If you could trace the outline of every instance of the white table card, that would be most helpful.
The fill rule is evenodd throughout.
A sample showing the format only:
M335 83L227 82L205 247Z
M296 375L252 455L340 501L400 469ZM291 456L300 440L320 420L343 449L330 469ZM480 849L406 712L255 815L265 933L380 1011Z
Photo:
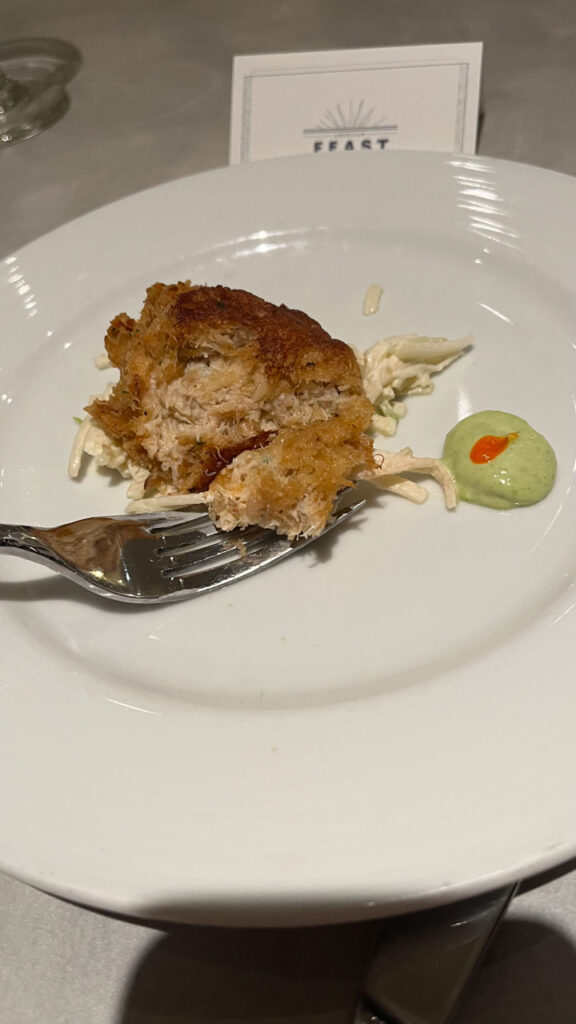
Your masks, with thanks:
M430 150L473 154L476 146L482 51L482 43L453 44L241 56L234 58L230 152L231 164L300 153L328 153L341 150L369 149L374 150L409 149Z

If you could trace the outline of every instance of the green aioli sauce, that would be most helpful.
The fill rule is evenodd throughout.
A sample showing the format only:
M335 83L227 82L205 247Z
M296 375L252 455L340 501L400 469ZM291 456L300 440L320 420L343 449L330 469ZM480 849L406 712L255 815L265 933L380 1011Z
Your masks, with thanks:
M505 509L537 503L550 493L556 477L556 456L548 441L524 420L511 414L497 411L483 411L469 416L456 425L447 435L442 458L455 480L458 496L465 501L498 509ZM486 461L478 461L478 452L484 453Z

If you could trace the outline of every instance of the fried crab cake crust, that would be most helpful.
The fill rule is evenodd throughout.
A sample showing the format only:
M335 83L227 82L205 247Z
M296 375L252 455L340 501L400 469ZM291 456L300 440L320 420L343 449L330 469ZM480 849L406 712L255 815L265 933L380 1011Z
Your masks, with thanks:
M86 409L96 423L126 452L130 460L148 470L148 486L166 494L212 491L215 517L224 528L255 521L290 534L319 532L328 520L336 493L360 472L374 467L372 444L365 433L374 409L364 393L360 368L351 347L333 338L314 320L301 311L274 305L246 291L219 286L191 286L188 281L172 285L155 284L150 287L139 319L123 313L114 318L104 339L108 355L120 376L109 397L95 399Z

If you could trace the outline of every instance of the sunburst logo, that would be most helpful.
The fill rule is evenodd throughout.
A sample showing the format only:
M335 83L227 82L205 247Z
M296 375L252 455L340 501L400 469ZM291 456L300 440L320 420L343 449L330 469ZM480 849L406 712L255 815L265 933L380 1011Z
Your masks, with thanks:
M363 100L357 103L349 100L346 110L338 103L333 109L327 108L314 128L308 131L353 131L378 130L390 127L384 124L385 118L375 116L374 108L365 111L365 105Z
M314 151L362 148L366 149L377 148L384 149L388 143L390 134L398 131L398 125L387 123L387 118L377 113L375 107L368 107L364 100L351 100L326 108L312 127L302 129L304 135L315 138L313 146Z

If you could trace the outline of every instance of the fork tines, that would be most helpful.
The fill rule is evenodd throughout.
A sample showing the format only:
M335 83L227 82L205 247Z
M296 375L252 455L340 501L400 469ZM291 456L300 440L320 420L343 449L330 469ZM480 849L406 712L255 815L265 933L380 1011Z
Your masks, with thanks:
M291 545L286 538L278 537L274 532L257 526L252 526L223 533L214 524L206 514L194 520L181 521L167 526L162 523L156 531L153 527L151 532L158 537L157 554L166 559L167 564L162 573L167 577L184 576L203 572L208 564L210 569L240 560L247 565L264 548L273 546L275 550L285 550Z

